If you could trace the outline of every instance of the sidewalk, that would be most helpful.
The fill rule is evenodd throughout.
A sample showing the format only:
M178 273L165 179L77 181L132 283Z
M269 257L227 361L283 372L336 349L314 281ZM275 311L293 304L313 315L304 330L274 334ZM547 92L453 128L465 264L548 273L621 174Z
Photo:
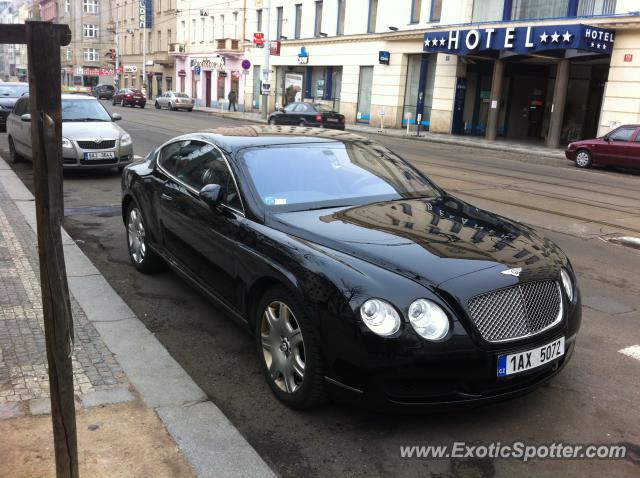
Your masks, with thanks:
M63 241L74 323L75 340L72 358L76 401L80 472L83 476L150 476L253 477L274 476L270 469L216 406L207 397L115 292L63 229ZM0 476L55 476L47 368L35 228L35 205L32 195L4 161L0 158L0 437Z
M345 126L348 131L370 134L375 134L421 141L447 144L515 153L533 156L540 156L555 159L565 160L564 149L551 149L538 144L502 140L490 141L482 137L472 136L464 136L434 133L421 131L419 137L416 136L415 125L407 136L406 129L386 128L382 131L376 126L359 124ZM193 111L199 111L214 116L231 118L235 120L248 121L258 123L266 123L260 113L248 112L231 112L218 109L202 107L195 107Z

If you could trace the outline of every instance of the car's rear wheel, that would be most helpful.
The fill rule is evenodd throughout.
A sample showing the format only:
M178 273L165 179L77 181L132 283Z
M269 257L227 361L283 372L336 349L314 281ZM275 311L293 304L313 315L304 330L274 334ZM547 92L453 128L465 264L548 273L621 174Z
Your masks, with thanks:
M9 149L9 156L10 162L14 164L22 161L23 157L16 151L14 141L12 137L8 137Z
M316 334L308 313L297 297L284 287L278 286L272 288L265 293L257 307L256 334L259 358L266 380L276 397L290 407L298 409L310 408L326 400L323 362L319 351Z
M161 107L159 103L158 102L157 100L155 103L155 109L161 109Z
M304 120L300 120L298 124L300 126L306 126L306 124Z
M148 247L148 237L144 219L140 209L136 203L132 203L128 208L126 225L127 241L130 259L135 267L140 271L144 273L150 273L160 270L164 264L161 258L152 250Z
M582 149L577 151L576 154L575 165L581 168L588 168L592 166L592 157L590 152L586 150Z

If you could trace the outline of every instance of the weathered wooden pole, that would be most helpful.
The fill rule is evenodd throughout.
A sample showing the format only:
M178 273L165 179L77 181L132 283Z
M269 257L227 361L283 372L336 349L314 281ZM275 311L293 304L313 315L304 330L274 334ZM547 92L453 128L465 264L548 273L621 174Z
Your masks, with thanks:
M68 26L42 22L27 22L25 26L28 60L34 180L41 287L49 376L56 467L57 477L79 477L72 364L73 340L73 325L61 234L61 225L63 210L62 147L60 53L60 47L69 44L71 37Z

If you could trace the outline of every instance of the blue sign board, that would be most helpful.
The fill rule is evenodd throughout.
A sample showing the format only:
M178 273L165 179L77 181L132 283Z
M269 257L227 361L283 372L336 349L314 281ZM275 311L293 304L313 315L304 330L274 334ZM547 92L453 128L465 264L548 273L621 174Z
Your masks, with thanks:
M379 63L382 64L389 65L390 63L390 52L388 51L379 51Z
M197 75L197 76L201 74L201 67L199 66L195 66L194 69L195 75Z
M139 14L138 12L139 26L141 28L151 28L153 25L153 0L139 0Z
M489 52L506 51L522 55L563 50L578 50L592 52L607 55L611 55L615 38L615 32L608 29L579 24L553 25L492 28L484 28L431 32L425 33L424 38L423 51L430 53L446 53L456 55L476 54L481 56Z

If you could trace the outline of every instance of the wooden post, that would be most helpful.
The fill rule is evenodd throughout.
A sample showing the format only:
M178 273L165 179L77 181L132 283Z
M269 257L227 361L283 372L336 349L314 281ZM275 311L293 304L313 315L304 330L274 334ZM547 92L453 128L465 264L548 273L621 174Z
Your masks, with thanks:
M73 326L61 234L61 223L63 215L61 103L60 46L70 44L70 32L67 25L57 25L47 22L27 22L25 26L28 49L28 59L34 180L36 208L39 261L51 400L51 405L57 477L79 477L72 366L73 338Z

